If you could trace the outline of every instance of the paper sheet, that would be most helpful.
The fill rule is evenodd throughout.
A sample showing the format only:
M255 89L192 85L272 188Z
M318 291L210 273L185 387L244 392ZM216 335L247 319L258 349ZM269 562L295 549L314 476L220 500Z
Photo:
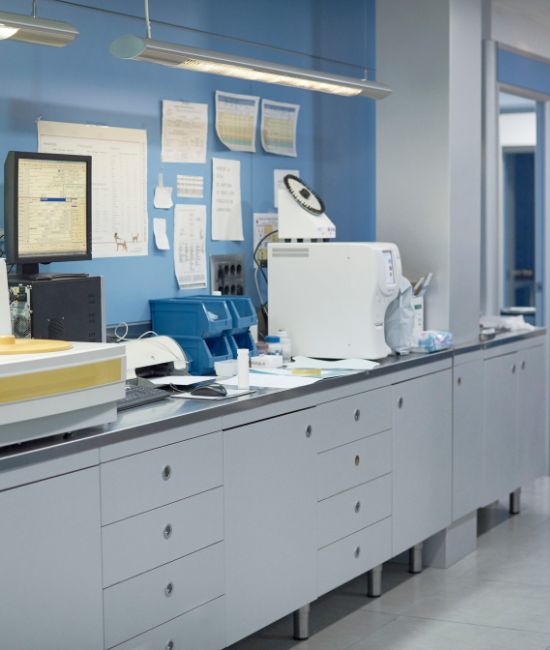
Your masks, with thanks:
M170 246L167 234L166 224L166 220L162 218L154 218L153 225L154 232L155 244L158 250L170 250Z
M297 123L300 106L296 104L292 104L262 99L261 138L262 146L266 152L293 157L297 157L296 142L296 135Z
M284 178L287 174L291 174L299 178L300 174L299 170L290 170L274 169L274 207L278 207L278 199L279 189L283 188Z
M255 151L255 142L259 97L216 91L216 116L215 120L216 132L221 142L231 150L253 152Z
M180 289L201 288L207 286L206 265L206 205L183 205L177 204L174 213L174 260L175 272Z
M177 196L180 198L204 198L204 176L177 175Z
M145 130L45 121L40 119L37 123L38 135L38 148L40 152L92 155L92 240L93 258L148 255L147 180L147 135Z
M162 145L161 158L162 162L191 163L206 163L207 145L208 104L163 100L162 105L163 114L162 121Z
M254 213L253 217L254 221L253 236L253 251L255 251L260 240L278 227L278 215L275 213ZM265 239L262 243L256 254L256 259L259 261L267 261L267 244L278 241L277 235L274 235Z
M286 368L302 368L311 369L334 370L370 370L380 365L378 362L357 358L345 359L330 361L300 356L296 356L293 363L287 364Z
M212 203L212 240L227 240L240 241L244 240L243 233L240 180L240 161L217 158L213 158Z
M249 377L249 382L251 387L262 388L276 388L287 389L310 385L321 379L321 377L310 377L261 373L255 372L251 369ZM237 386L237 377L220 380L218 383L225 385L233 386Z
M163 175L159 173L157 187L155 188L154 201L154 207L160 209L169 209L173 207L172 194L172 187L164 186L163 179Z

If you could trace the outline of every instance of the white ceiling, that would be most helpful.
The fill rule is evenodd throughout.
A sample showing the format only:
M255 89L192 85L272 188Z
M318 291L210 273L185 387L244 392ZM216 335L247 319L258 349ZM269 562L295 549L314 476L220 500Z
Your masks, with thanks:
M492 0L493 4L510 10L523 15L533 20L550 28L550 0Z

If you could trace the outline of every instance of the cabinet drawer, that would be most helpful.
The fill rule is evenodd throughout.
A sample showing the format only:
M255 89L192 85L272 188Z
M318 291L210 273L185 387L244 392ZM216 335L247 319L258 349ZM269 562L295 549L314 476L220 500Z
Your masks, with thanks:
M216 650L225 647L224 630L224 598L220 597L156 628L118 646L115 650L170 650Z
M223 481L223 453L221 432L214 433L107 463L101 464L102 523L106 524L150 510L221 485Z
M322 453L318 455L318 500L323 499L391 472L392 466L392 446L391 431L386 431Z
M391 518L387 518L318 551L318 596L319 596L356 577L387 560L391 557Z
M224 591L224 577L223 544L219 543L154 570L108 588L104 590L104 623L106 647L109 648L155 627L222 595Z
M103 546L103 574L104 586L108 586L172 561L223 539L223 488L217 488L183 500L119 522L105 526L102 530Z
M315 426L314 435L317 451L324 451L379 432L391 428L391 388L387 387L356 395L320 405L316 410L319 415L319 424Z
M322 501L318 505L318 546L321 548L387 517L391 515L391 504L392 500L391 487L391 473L370 482L351 489Z

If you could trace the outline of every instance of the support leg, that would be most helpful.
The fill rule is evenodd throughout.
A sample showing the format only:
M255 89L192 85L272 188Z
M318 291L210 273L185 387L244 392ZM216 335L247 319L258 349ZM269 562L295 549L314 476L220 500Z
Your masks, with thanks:
M519 514L521 509L521 488L518 488L509 494L509 514L514 515Z
M367 573L367 595L372 598L376 597L380 597L382 593L382 565L378 565L372 569Z
M423 567L422 558L422 550L423 544L419 543L411 548L409 551L409 573L416 574L422 572Z
M309 638L309 622L310 606L311 605L307 604L294 612L294 638L297 640L305 640Z

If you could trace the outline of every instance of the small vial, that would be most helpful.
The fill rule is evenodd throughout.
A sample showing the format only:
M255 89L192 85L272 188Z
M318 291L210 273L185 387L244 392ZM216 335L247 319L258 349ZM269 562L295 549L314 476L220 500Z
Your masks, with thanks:
M269 335L271 336L264 336L264 340L268 347L267 354L282 354L282 348L279 336L275 336Z
M288 334L285 330L278 330L278 336L280 340L282 354L283 358L283 362L286 363L291 361L291 340Z
M237 364L238 390L249 390L249 350L245 348L243 349L239 348L237 351Z

